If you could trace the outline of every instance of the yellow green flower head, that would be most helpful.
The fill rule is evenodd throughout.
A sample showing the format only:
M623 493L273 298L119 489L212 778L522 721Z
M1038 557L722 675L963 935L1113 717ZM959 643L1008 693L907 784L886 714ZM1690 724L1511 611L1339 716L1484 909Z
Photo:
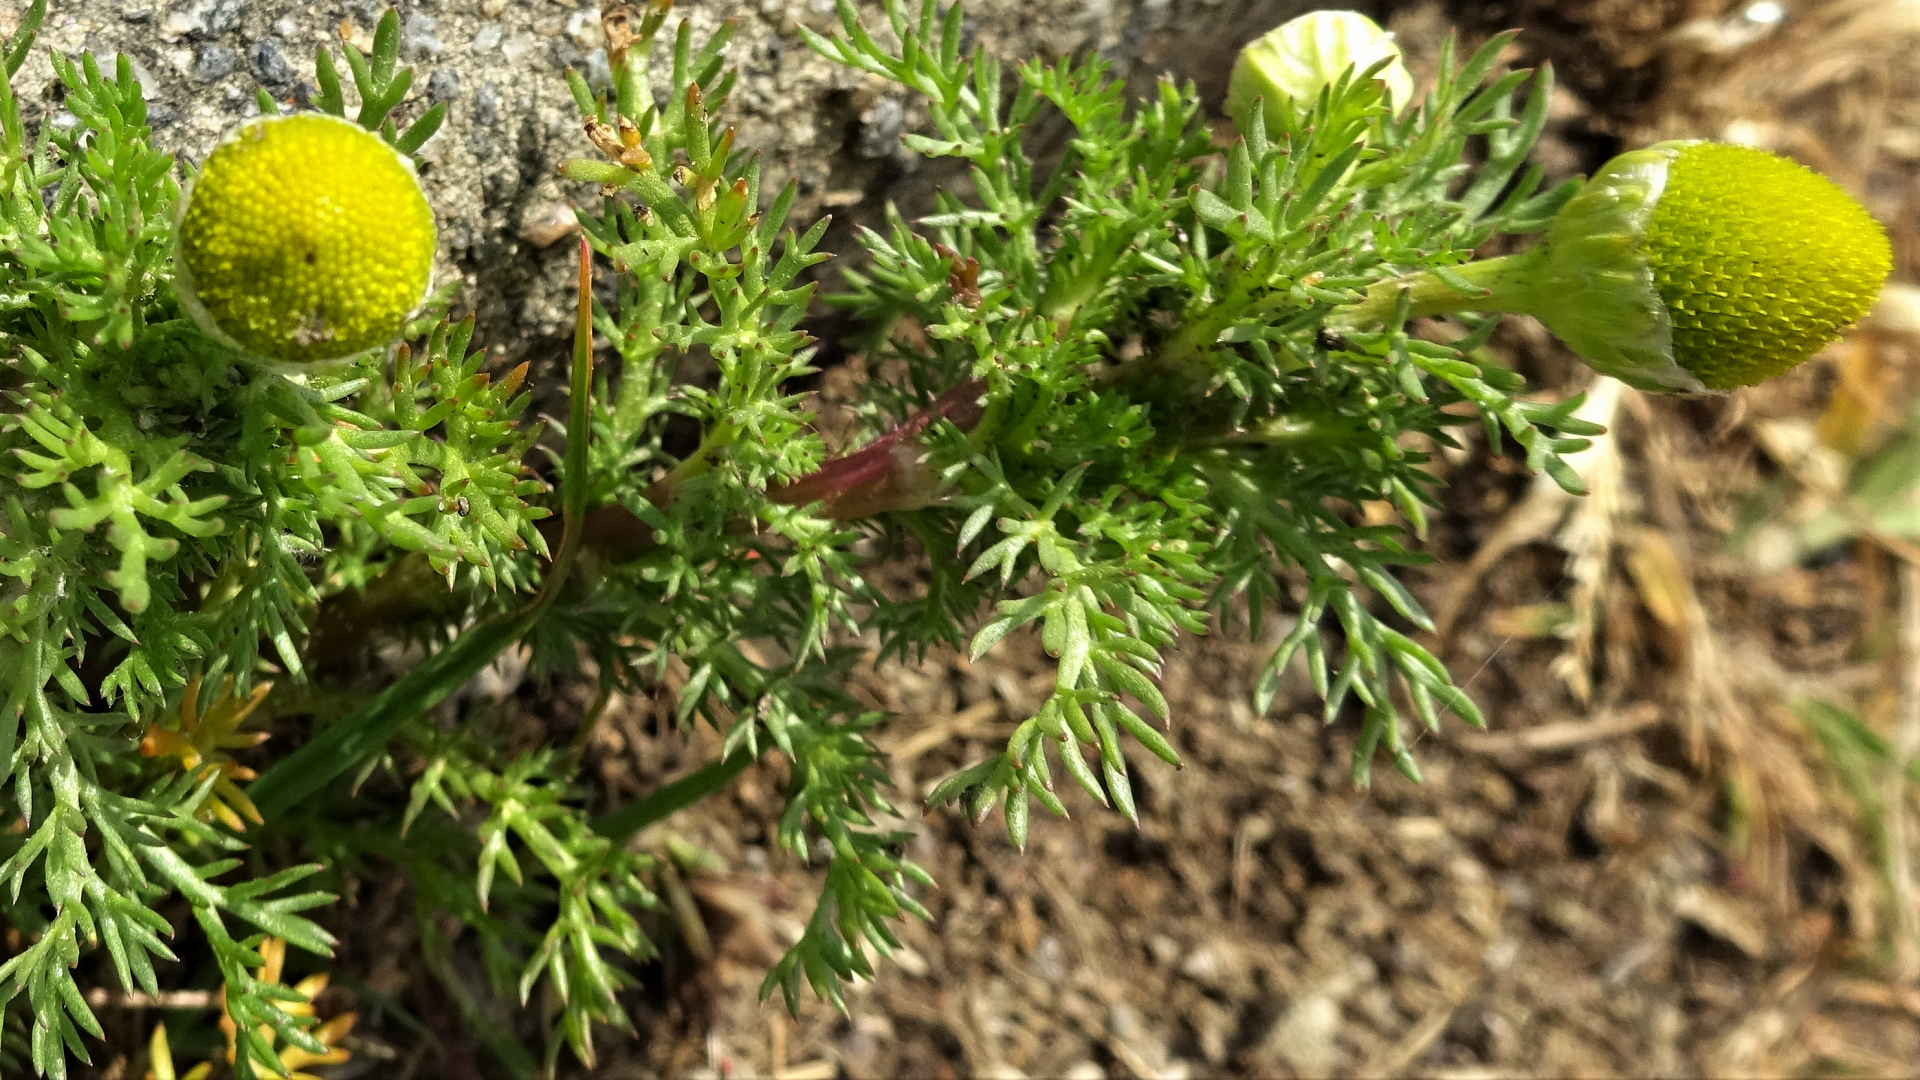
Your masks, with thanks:
M1594 369L1645 390L1699 393L1752 385L1798 366L1867 312L1891 270L1891 248L1884 230L1859 204L1829 180L1793 162L1762 151L1724 144L1676 141L1618 155L1594 173L1549 221L1544 242L1524 252L1456 267L1452 279L1482 290L1476 293L1422 277L1378 283L1350 318L1379 318L1403 288L1413 287L1415 315L1461 310L1520 312L1535 316Z
M1832 181L1796 163L1760 150L1700 141L1679 146L1647 228L1645 243L1655 286L1668 310L1675 361L1713 390L1758 383L1799 365L1867 312L1891 270L1891 247L1882 226Z
M177 287L185 306L212 333L245 352L273 361L303 363L345 358L395 341L427 292L436 246L435 221L409 160L375 134L345 120L317 113L259 119L242 126L213 151L194 180L178 229Z

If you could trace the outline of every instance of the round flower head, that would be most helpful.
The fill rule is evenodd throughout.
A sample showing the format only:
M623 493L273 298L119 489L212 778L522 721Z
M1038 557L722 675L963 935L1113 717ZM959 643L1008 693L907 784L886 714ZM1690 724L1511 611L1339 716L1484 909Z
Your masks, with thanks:
M436 243L434 218L409 160L375 134L343 119L317 114L257 119L242 126L215 149L192 182L178 227L177 290L186 307L209 332L242 351L269 360L295 364L341 359L390 343L402 334L408 315L421 303L429 284Z
M1391 35L1364 15L1350 11L1313 11L1286 22L1245 47L1238 56L1230 76L1228 112L1240 118L1257 97L1262 100L1270 128L1278 128L1292 98L1310 102L1351 67L1357 75L1382 59L1390 62L1373 76L1384 83L1392 108L1399 109L1412 102L1414 86Z
M1706 142L1669 142L1619 156L1602 168L1549 225L1543 266L1531 304L1518 308L1535 314L1597 369L1635 385L1661 389L1726 390L1761 382L1799 365L1867 312L1891 268L1891 249L1884 230L1863 208L1829 179L1786 159L1752 148Z
M1804 361L1867 313L1891 269L1891 247L1883 228L1835 183L1796 163L1755 149L1702 142L1679 146L1647 228L1646 251L1655 284L1671 319L1674 360L1714 390L1750 385L1782 373Z
M1416 316L1464 309L1533 314L1594 368L1640 389L1691 392L1734 389L1774 377L1805 361L1868 311L1891 269L1891 247L1883 228L1841 188L1809 169L1761 150L1706 142L1668 142L1617 156L1593 175L1548 223L1545 242L1522 253L1457 266L1451 277L1485 291L1471 294L1427 274L1381 283L1344 316L1352 324L1385 317L1401 290L1411 290Z

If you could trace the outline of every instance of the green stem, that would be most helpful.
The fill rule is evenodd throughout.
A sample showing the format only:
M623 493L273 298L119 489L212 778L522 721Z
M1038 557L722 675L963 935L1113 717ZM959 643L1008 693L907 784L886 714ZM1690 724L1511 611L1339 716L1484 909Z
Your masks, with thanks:
M648 488L644 496L646 500L660 507L672 501L682 483L711 471L713 454L737 441L741 430L730 424L723 423L712 430L688 456L680 461L675 467Z
M1424 317L1465 310L1485 312L1523 313L1533 307L1533 291L1541 277L1546 246L1538 245L1525 252L1467 263L1447 271L1453 282L1427 271L1373 284L1362 302L1338 309L1326 324L1335 329L1379 329L1393 317L1403 291L1411 294L1410 317Z
M1218 340L1219 336L1243 314L1248 298L1244 289L1237 289L1211 307L1209 314L1192 321L1183 327L1166 349L1150 361L1152 366L1165 373L1180 372L1194 367Z

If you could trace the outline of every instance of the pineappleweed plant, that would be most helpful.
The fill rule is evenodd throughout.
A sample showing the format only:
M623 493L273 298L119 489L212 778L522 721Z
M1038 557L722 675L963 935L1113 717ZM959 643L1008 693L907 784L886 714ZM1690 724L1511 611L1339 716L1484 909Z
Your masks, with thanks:
M409 159L442 122L440 106L413 116L392 13L367 54L318 55L312 118L279 118L273 101L196 175L153 147L128 62L51 57L75 125L27 128L11 86L45 9L36 2L7 46L0 95L0 455L0 749L10 826L0 837L0 905L13 942L0 970L5 1068L63 1077L102 1032L83 986L142 996L215 970L237 1076L340 1053L262 950L327 957L336 941L314 916L357 879L401 877L417 908L422 961L506 1073L550 1073L562 1048L591 1063L594 1026L627 1024L620 994L654 947L641 921L677 858L633 838L764 759L784 769L780 846L824 867L815 914L763 986L797 1007L804 988L831 1001L896 945L893 920L925 913L871 733L886 722L845 689L855 666L950 645L978 657L1030 629L1057 661L1053 690L999 751L942 782L929 798L1026 839L1030 811L1096 802L1134 817L1129 755L1178 760L1159 664L1184 636L1288 625L1255 690L1263 712L1299 658L1332 719L1355 717L1353 779L1364 786L1378 758L1417 780L1408 727L1482 717L1418 638L1429 620L1398 579L1435 497L1424 451L1475 425L1572 489L1579 481L1560 459L1598 433L1568 402L1538 402L1483 349L1501 311L1534 311L1600 368L1642 386L1695 391L1742 384L1796 361L1862 312L1887 271L1885 236L1825 180L1753 152L1662 145L1551 189L1525 158L1546 117L1552 73L1497 70L1508 35L1440 64L1439 82L1417 102L1391 48L1339 53L1354 24L1315 34L1308 82L1283 85L1284 40L1248 53L1235 77L1235 137L1222 140L1190 87L1167 82L1131 102L1097 59L1009 64L962 49L961 9L887 0L879 28L841 2L841 32L806 39L831 61L898 83L925 111L907 146L966 172L928 215L860 235L865 261L814 296L824 222L788 228L795 189L763 193L757 159L726 124L728 27L702 43L659 1L606 10L611 85L568 78L597 157L557 163L587 199L568 416L542 425L527 418L526 366L496 373L426 285ZM574 746L510 747L498 715L456 693L485 667L516 650L548 679L594 671L600 697L673 687L677 722L723 733L719 758L634 802L611 806L581 780ZM806 315L816 301L850 308L864 353L903 376L867 383L861 448L830 457L792 380L813 371ZM917 594L884 596L861 571L895 555L922 561ZM1026 131L1045 112L1073 127L1062 158L1038 165ZM1448 314L1463 328L1447 345L1416 336L1410 318ZM1489 240L1547 233L1515 256L1472 261ZM482 989L447 968L454 949L480 958ZM1402 526L1363 524L1356 507L1396 506ZM518 1026L494 1018L539 993L543 1007ZM353 201L336 190L363 180L385 194ZM382 179L335 175L349 156Z

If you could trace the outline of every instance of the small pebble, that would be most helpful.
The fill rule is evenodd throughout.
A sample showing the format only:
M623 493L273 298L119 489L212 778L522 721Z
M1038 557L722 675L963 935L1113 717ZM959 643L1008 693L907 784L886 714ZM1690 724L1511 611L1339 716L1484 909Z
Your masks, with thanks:
M1316 995L1293 1004L1279 1017L1267 1034L1262 1048L1301 1074L1318 1075L1329 1073L1337 1061L1339 1052L1334 1043L1341 1024L1341 1010L1336 1002L1324 995Z
M579 223L572 207L565 203L555 203L531 215L519 233L520 237L539 248L545 248L579 230Z
M555 66L563 71L576 69L582 65L585 55L569 40L562 38L551 41L551 52Z
M1509 905L1518 908L1528 908L1534 903L1535 893L1529 884L1518 875L1509 874L1500 879L1500 887Z
M1129 1038L1140 1029L1140 1018L1138 1012L1125 1002L1121 1001L1115 1003L1111 1008L1108 1019L1108 1031L1112 1036L1123 1039Z
M500 101L492 84L483 84L475 98L474 121L481 126L493 126L498 121Z
M211 11L207 19L208 33L217 36L232 32L238 28L247 6L248 0L214 0Z
M1483 954L1483 963L1488 970L1495 974L1502 974L1512 967L1520 952L1521 946L1517 940L1510 938L1501 938L1487 947Z
M599 12L589 7L575 12L567 18L564 29L567 36L583 49L592 49L602 44L602 30Z
M868 160L879 160L890 156L900 147L899 138L904 116L904 107L898 99L883 97L861 113L852 151L856 157Z
M928 961L916 951L903 945L896 950L892 959L900 968L903 973L912 978L925 979L931 971Z
M405 19L402 28L402 48L409 56L437 56L444 50L444 45L434 33L437 23L433 17L416 12Z
M293 81L295 73L286 56L283 43L278 37L268 36L257 41L248 50L249 63L260 81L269 86L283 86Z
M1207 987L1215 987L1221 982L1221 964L1213 951L1203 946L1190 953L1179 968L1181 974Z
M613 78L608 57L605 48L596 48L587 54L583 62L584 76L590 87L596 90L610 90Z
M509 65L517 64L538 46L538 40L533 34L521 33L506 39L501 46L502 56Z
M502 30L496 26L486 26L476 33L470 42L469 51L479 56L500 48L503 36Z
M200 36L198 25L190 22L183 12L172 12L161 23L160 34L163 39L172 43L188 36Z
M1066 974L1065 951L1059 939L1051 934L1041 938L1035 950L1034 959L1035 966L1044 977L1050 980L1058 980Z
M427 93L429 98L436 103L450 102L458 97L460 86L459 75L456 70L449 68L441 68L433 71L427 80Z
M195 82L213 82L225 78L233 72L237 63L237 54L232 48L216 45L203 45L196 52L190 76Z

